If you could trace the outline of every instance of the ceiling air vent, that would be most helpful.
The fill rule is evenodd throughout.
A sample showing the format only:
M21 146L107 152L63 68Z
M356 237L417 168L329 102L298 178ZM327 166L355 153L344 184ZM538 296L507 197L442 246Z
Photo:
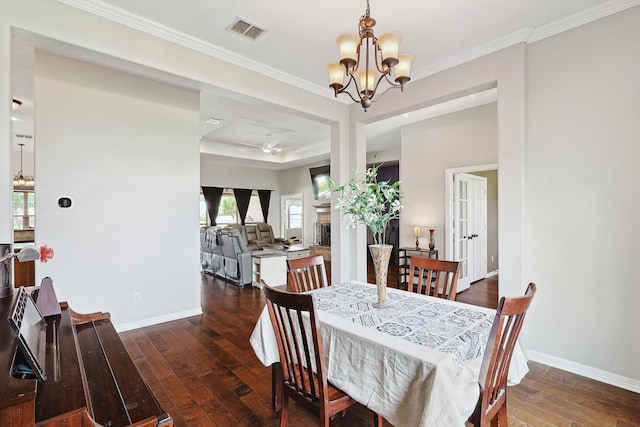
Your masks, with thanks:
M241 35L252 40L256 40L258 38L267 31L243 19L238 17L234 21L227 29L227 30Z

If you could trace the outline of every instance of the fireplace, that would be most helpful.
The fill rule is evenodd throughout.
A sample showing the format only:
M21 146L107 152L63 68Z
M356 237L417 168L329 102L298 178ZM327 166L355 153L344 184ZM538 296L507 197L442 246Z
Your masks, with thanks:
M314 243L310 250L313 255L323 255L325 261L330 261L331 257L331 209L330 204L323 204L314 206L317 216L317 220L314 225Z
M315 235L314 244L322 246L331 246L331 223L315 223Z

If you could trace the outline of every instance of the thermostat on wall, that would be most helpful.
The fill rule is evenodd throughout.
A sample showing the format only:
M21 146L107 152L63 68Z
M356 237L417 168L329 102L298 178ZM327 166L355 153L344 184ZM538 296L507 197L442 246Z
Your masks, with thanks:
M72 206L72 202L71 198L67 197L62 197L58 199L58 206L61 208L69 208Z

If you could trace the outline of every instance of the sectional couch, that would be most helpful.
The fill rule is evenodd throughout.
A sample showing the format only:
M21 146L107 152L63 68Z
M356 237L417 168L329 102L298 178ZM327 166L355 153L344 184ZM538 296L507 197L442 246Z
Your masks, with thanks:
M286 239L274 238L272 227L268 224L262 223L242 226L238 225L202 227L200 235L201 251L201 263L203 271L232 282L242 287L252 282L252 265L251 252L265 248L283 248L287 243Z

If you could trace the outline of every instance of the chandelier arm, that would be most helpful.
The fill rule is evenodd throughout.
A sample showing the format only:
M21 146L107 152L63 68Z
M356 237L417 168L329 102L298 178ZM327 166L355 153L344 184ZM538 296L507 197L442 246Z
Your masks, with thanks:
M389 85L395 88L399 88L403 89L403 84L398 83L391 80L390 81L389 75L390 77L390 73L388 73L384 76L385 78L385 79Z
M346 85L341 89L339 89L336 93L336 97L338 93L342 93L347 94L355 103L361 102L360 92L357 81L353 74L349 74L349 79ZM352 93L347 90L350 86L353 81L356 90L356 94L358 94L358 99L355 98Z
M336 93L343 93L347 95L356 103L362 102L354 97L351 93L343 89L346 89L344 88L340 90Z
M394 89L400 89L400 86L398 85L393 85L395 86L390 86L386 88L383 92L378 95L375 100L372 100L372 103L376 102L382 98L389 90Z
M360 43L357 47L356 52L356 63L352 68L350 74L347 69L347 73L349 73L353 78L353 73L355 73L358 69L360 65L361 53L361 48L363 41L362 37Z
M375 45L374 54L374 62L376 66L378 72L382 73L383 74L390 74L391 70L391 68L383 66L382 63L382 52L380 48L378 47L377 42L377 38L374 37L374 47ZM379 53L379 58L378 56Z

